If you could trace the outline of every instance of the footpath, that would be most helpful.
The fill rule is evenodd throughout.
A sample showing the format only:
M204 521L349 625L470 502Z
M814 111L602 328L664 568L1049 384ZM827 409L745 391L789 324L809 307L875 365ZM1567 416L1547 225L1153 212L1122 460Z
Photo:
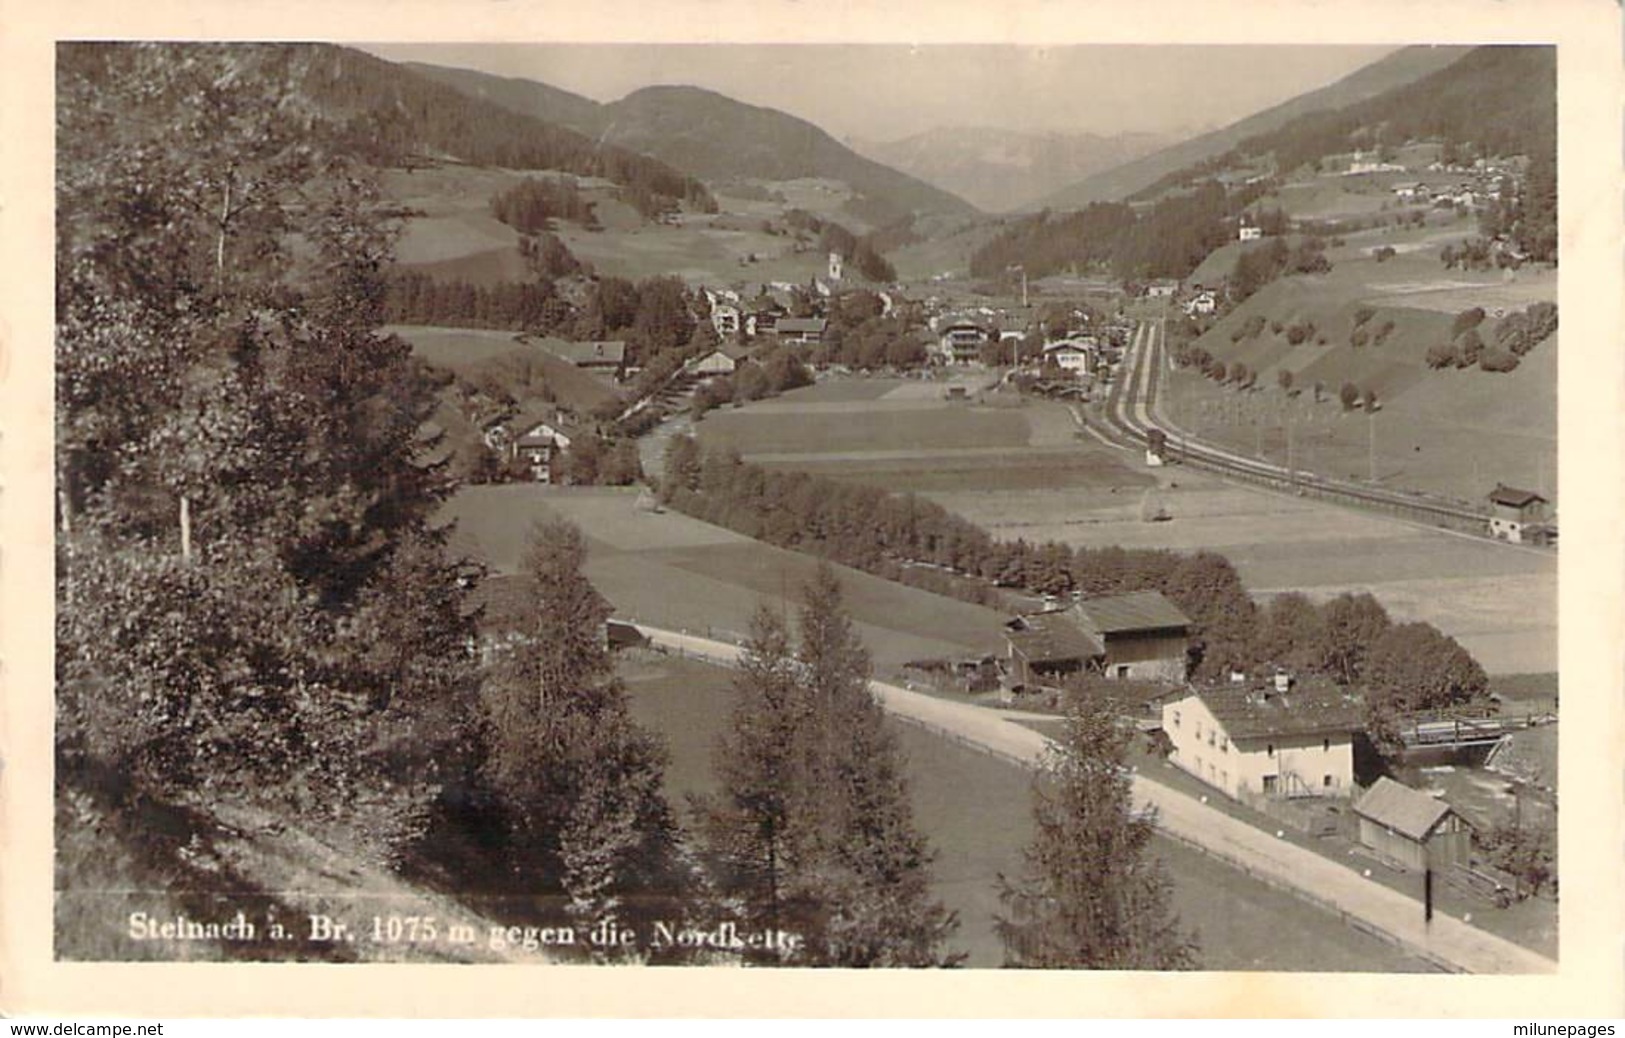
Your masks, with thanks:
M1137 806L1155 808L1158 825L1166 834L1267 883L1288 890L1340 916L1348 924L1395 943L1445 970L1467 973L1508 974L1556 973L1556 961L1458 920L1438 914L1425 923L1421 904L1340 864L1246 824L1152 779L1136 774L1132 783ZM1050 741L1037 731L1014 722L1001 711L942 699L878 681L870 686L885 710L945 737L996 755L1028 768L1038 765ZM638 625L653 644L728 665L736 664L741 650L731 643Z

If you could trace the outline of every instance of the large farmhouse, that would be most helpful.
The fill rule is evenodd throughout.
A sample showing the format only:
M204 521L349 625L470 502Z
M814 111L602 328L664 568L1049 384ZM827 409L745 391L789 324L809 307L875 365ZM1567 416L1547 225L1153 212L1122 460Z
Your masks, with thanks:
M1190 620L1159 592L1145 592L1085 600L1067 609L1016 617L1006 625L1011 677L1017 684L1051 683L1069 673L1092 671L1114 679L1177 682L1184 680Z
M1282 676L1264 685L1235 684L1190 690L1182 697L1162 705L1163 729L1173 747L1170 762L1233 798L1346 797L1354 791L1352 738L1362 728L1362 710L1358 700L1331 683L1301 686Z
M1070 608L1069 614L1082 630L1100 643L1102 651L1098 666L1106 676L1120 679L1181 681L1185 678L1191 620L1160 592L1150 591L1082 600Z

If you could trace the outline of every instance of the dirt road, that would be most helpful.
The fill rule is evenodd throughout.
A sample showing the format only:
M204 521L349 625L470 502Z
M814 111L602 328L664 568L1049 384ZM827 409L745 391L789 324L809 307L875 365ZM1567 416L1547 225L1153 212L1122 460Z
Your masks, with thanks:
M1554 973L1557 962L1455 919L1436 914L1430 925L1424 922L1420 904L1349 869L1228 816L1180 792L1141 776L1134 776L1134 793L1139 804L1157 809L1159 827L1174 838L1190 843L1267 883L1288 888L1358 926L1391 939L1416 954L1451 971L1496 974ZM885 709L950 739L966 743L1030 767L1041 759L1049 740L996 710L950 701L879 682L870 685ZM718 662L736 663L740 648L726 642L643 627L653 643Z

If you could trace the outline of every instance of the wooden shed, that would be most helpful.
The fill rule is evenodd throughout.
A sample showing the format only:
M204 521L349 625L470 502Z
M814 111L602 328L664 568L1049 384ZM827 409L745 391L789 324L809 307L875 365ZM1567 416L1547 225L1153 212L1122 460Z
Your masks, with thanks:
M1385 859L1409 869L1444 868L1454 864L1468 865L1470 858L1471 827L1447 802L1382 777L1353 806L1358 819L1360 842Z

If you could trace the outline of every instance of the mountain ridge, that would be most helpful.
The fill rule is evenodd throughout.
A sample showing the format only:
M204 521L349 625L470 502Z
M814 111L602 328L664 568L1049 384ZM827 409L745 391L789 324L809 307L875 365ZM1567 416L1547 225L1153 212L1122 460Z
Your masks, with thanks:
M599 141L653 157L704 180L821 178L841 179L862 195L877 223L900 219L910 214L975 215L978 207L953 193L858 154L809 120L773 108L748 104L707 88L683 85L646 85L613 102L601 103L538 81L410 62L412 71L465 93L474 93L513 112L556 120Z
M1407 46L1321 88L1298 96L1237 121L1221 129L1180 142L1162 150L1090 176L1041 199L1027 208L1075 209L1096 201L1119 201L1151 185L1164 176L1227 152L1244 139L1270 132L1300 116L1348 106L1422 79L1454 63L1472 50L1471 46Z

